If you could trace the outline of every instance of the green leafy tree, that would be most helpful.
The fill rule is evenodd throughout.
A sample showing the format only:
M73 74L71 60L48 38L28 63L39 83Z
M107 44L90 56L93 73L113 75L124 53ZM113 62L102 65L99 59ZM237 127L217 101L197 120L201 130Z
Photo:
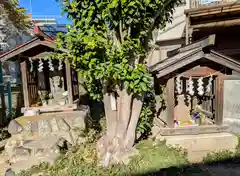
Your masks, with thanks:
M8 39L17 34L21 34L25 32L29 33L31 29L31 24L29 19L27 15L26 14L26 10L27 9L21 8L19 6L18 0L1 0L0 3L0 43L5 43Z
M117 163L125 162L127 158L136 152L134 148L135 134L144 99L144 95L153 89L152 84L152 75L147 71L146 62L154 47L154 32L165 25L166 22L170 20L175 6L179 1L177 0L72 0L72 1L62 1L63 9L72 21L72 26L68 26L68 31L66 35L58 34L58 46L68 49L68 53L58 54L57 58L67 59L71 64L80 74L85 81L86 88L92 98L102 100L104 103L107 128L106 134L100 138L97 144L97 148L99 155L106 167L110 162Z

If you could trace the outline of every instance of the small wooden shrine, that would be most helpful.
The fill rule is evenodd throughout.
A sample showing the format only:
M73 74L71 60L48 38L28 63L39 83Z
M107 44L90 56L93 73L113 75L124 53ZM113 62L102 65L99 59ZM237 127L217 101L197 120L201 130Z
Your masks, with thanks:
M175 50L168 53L169 57L166 59L150 67L151 72L155 75L155 91L156 95L157 117L154 122L161 128L160 135L176 135L191 134L212 133L228 131L229 129L227 125L223 124L223 116L224 80L229 79L229 75L233 75L240 72L240 63L233 59L223 55L217 52L212 49L215 43L215 35L212 35L202 40Z
M5 62L10 60L18 62L20 66L21 82L21 89L23 97L24 103L22 111L23 113L27 109L38 109L42 112L60 111L71 110L76 109L79 96L78 87L78 82L77 73L70 67L70 63L59 60L51 60L49 56L51 55L56 48L56 44L54 40L50 38L37 28L35 28L35 37L31 40L5 53L0 56L1 62ZM63 49L57 52L65 52Z

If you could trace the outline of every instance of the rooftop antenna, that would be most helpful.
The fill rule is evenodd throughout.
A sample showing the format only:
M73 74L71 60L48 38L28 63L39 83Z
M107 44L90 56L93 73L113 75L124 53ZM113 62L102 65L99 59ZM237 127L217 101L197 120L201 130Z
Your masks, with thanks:
M29 0L30 10L31 15L32 13L32 0Z

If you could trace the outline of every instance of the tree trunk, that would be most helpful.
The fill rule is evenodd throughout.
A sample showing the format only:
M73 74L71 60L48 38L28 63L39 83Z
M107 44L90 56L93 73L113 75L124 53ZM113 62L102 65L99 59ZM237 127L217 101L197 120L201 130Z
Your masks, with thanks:
M143 103L143 97L137 96L135 97L134 97L132 105L132 110L130 122L128 126L125 142L125 146L128 147L128 148L133 146L136 136L136 129L138 122L142 107Z
M129 95L126 90L127 89L123 89L120 93L119 104L119 112L117 130L116 137L123 139L126 134L127 129L130 118L131 112L131 106L132 98L132 94Z
M112 110L111 108L110 93L105 93L103 97L104 105L105 114L106 120L107 132L106 132L109 139L112 139L113 138L115 134L115 130L117 126L117 111Z
M108 167L107 166L112 163L129 163L129 157L136 153L133 149L135 138L135 134L136 128L141 110L143 101L142 97L134 95L128 93L126 89L121 89L123 90L118 90L118 96L116 97L117 105L117 110L113 111L111 108L110 93L105 92L103 101L104 101L106 120L107 127L107 131L105 135L100 138L97 144L97 149L99 158L104 166Z

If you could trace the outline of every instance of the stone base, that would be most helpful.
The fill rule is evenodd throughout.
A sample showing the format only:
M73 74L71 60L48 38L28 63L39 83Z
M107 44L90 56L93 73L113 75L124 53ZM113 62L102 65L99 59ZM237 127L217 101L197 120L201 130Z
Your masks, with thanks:
M238 139L235 135L228 133L212 133L214 134L209 134L189 135L169 136L167 136L160 138L157 139L166 140L166 145L175 147L179 147L187 150L188 154L188 158L189 162L194 162L192 163L201 162L203 158L204 157L209 153L225 150L228 150L234 152L238 143Z
M27 160L23 161L25 160L19 161L15 163L10 166L11 165L5 166L3 173L4 171L4 174L6 170L10 168L15 174L19 174L21 171L26 170L31 168L32 166L41 164L42 162L47 163L51 165L53 165L56 161L60 155L52 154L54 155L52 155L47 158L39 159L33 156L32 156Z

